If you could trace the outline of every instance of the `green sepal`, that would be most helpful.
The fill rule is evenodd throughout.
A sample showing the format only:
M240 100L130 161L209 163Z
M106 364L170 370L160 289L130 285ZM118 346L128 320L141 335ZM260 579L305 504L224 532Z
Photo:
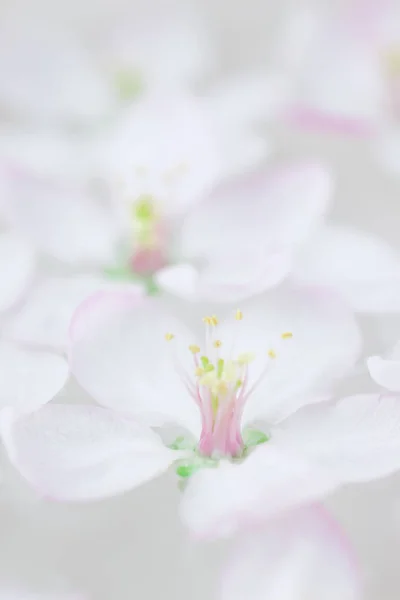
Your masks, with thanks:
M188 459L177 462L176 472L179 477L183 479L187 479L202 468L214 468L218 466L219 461L211 458L205 457L198 455L194 455L192 459Z
M110 266L103 269L105 276L112 280L121 281L140 281L141 278L132 271L128 265L118 265L114 266Z
M187 464L182 464L177 467L176 471L177 475L183 479L189 478L191 476L203 467L199 464L191 463L185 463Z
M266 433L260 430L248 428L244 430L243 435L243 440L245 448L254 447L266 443L270 438Z
M195 446L195 443L191 440L187 438L184 436L178 436L168 447L173 450L194 450Z

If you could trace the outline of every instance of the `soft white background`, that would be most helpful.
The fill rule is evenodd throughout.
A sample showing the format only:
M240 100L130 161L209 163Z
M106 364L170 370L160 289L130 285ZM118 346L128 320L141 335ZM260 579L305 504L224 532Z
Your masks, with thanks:
M170 600L212 598L215 578L224 548L223 544L208 547L192 545L178 521L176 509L179 495L171 475L123 497L84 506L63 506L41 500L8 469L5 474L5 484L0 490L0 579L7 581L17 580L35 589L82 589L95 599L152 599L160 597ZM365 142L293 132L276 125L265 130L273 137L275 148L274 161L284 157L319 157L334 168L337 190L332 218L378 233L400 249L400 181L383 174L374 163ZM400 593L400 475L372 485L354 486L335 495L327 502L348 531L360 555L367 579L368 600L398 600ZM217 38L222 56L220 71L267 64L271 36L280 20L299 0L198 0ZM85 0L72 6L59 0L48 1L49 8L64 19L83 23L94 28L101 26L102 18L129 2L117 0L110 9L108 0ZM400 335L400 317L385 316L379 329L369 319L362 319L368 343L380 349ZM24 0L25 10L36 10L36 0ZM152 0L155 20L157 18L157 1ZM73 384L67 393L76 394Z

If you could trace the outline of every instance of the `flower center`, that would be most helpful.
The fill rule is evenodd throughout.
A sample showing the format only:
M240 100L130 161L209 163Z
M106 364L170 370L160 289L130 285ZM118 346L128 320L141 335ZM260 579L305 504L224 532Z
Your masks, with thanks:
M241 423L244 407L249 398L266 376L273 362L277 357L276 349L265 349L264 362L257 377L251 377L252 364L256 359L256 353L250 351L236 352L236 334L226 348L223 340L218 337L218 318L213 314L202 319L206 327L204 351L197 344L189 345L189 351L193 357L193 373L186 372L173 353L174 363L180 377L189 393L199 408L202 424L202 429L196 452L200 457L217 460L221 458L242 459L250 447L267 441L268 437L262 432L252 430L243 432ZM237 309L233 326L237 331L243 318L243 312ZM281 333L281 340L288 340L292 338L292 332ZM167 333L164 338L169 342L174 342L175 334Z

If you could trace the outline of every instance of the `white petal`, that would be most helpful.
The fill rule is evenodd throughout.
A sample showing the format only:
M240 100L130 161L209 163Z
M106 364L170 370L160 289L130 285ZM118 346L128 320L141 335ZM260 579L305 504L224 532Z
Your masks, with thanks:
M101 404L133 414L153 424L160 424L166 422L178 423L198 434L200 426L200 415L194 400L186 388L175 364L177 361L190 375L194 368L193 357L187 346L197 341L168 311L160 300L146 298L131 294L115 294L104 292L91 297L78 309L71 328L72 339L70 353L71 368L80 383ZM165 340L165 333L173 333L176 339L169 342Z
M372 149L375 156L383 168L392 175L398 176L400 173L400 128L392 124L391 124L390 128L384 131L380 138L378 140L374 139Z
M97 291L122 287L140 292L141 288L133 284L124 286L109 282L105 279L98 277L79 276L74 278L66 278L58 277L44 280L37 285L31 293L27 301L17 314L8 321L5 332L8 338L22 342L36 345L53 347L59 349L66 349L68 342L68 331L74 313L80 303L87 297Z
M385 359L378 356L372 356L367 361L369 373L375 382L391 391L400 392L400 360L395 360Z
M212 259L219 256L257 256L264 252L266 256L271 252L275 252L302 241L311 233L326 213L331 193L331 182L329 174L325 169L317 164L303 163L295 163L284 168L269 172L248 176L218 190L209 199L206 204L195 208L185 220L182 233L182 251L185 256Z
M241 536L237 539L222 573L219 594L220 600L280 600L338 600L355 600L360 597L361 583L353 550L340 528L330 516L317 506L296 511L274 522L260 527Z
M314 288L301 290L290 289L271 295L269 301L259 299L243 311L243 319L239 324L231 319L219 334L223 343L231 337L236 336L235 348L237 352L255 352L255 360L249 364L249 387L257 384L245 407L244 422L262 419L272 424L292 413L304 404L326 400L326 392L332 382L346 373L353 367L361 348L360 333L352 312L334 295L325 289ZM286 332L292 333L293 337L285 340L280 336ZM268 350L273 350L277 358L269 359ZM232 331L232 322L236 327ZM255 383L262 376L260 383Z
M20 300L26 290L33 279L35 266L35 254L29 243L18 236L11 233L5 233L0 235L0 279L1 283L0 294L0 311L7 310Z
M64 358L45 352L37 352L25 350L3 341L0 345L0 408L10 406L22 411L32 410L48 402L62 389L68 378L68 366Z
M322 229L309 242L298 262L294 275L295 279L307 284L326 285L334 287L356 310L365 312L374 311L398 311L400 304L400 255L385 242L371 235L348 228L338 227L327 227Z
M317 406L306 408L286 421L281 431L277 431L274 436L275 442L286 450L295 451L307 460L313 462L338 481L338 485L354 482L367 481L389 475L400 469L400 398L393 395L364 394L345 398L333 406Z
M149 429L106 409L93 406L51 404L28 416L17 419L11 411L4 411L1 424L4 444L12 462L25 478L41 493L56 500L73 501L82 501L115 495L140 485L165 471L176 457L175 453L163 446L158 436Z
M335 480L320 468L302 459L298 452L287 451L282 447L277 447L273 441L259 447L245 460L240 464L222 462L216 469L203 469L191 477L181 504L181 514L183 521L198 538L206 538L231 535L236 531L253 525L261 520L276 516L280 513L310 502L330 492L335 486Z
M56 185L35 180L22 174L17 174L12 181L12 197L5 207L8 217L12 224L40 249L67 263L99 263L112 260L117 231L112 214L98 205L96 200L77 189L70 189Z
M155 276L155 281L160 288L169 293L188 300L196 300L198 297L198 286L199 274L193 265L183 263L166 267L158 271Z

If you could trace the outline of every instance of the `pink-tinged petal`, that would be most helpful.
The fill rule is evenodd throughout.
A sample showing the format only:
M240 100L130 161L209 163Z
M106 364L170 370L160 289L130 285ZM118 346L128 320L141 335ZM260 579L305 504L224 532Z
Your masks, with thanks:
M10 223L39 249L62 261L72 264L80 263L87 264L103 264L114 259L114 246L118 232L111 212L102 207L97 200L78 189L71 189L35 179L17 170L10 174L10 199L3 208Z
M200 414L179 370L176 366L177 358L188 374L193 372L193 357L187 348L197 340L169 313L161 300L145 298L136 294L103 292L89 298L78 309L71 326L70 362L72 371L80 383L97 401L105 406L130 413L152 424L161 424L165 422L179 423L198 435L200 428ZM176 337L168 343L165 338L166 333L171 333Z
M197 538L204 539L231 535L238 531L256 524L260 521L274 517L285 511L311 502L329 493L336 485L335 480L321 468L304 460L298 452L276 447L273 440L257 448L245 461L237 464L222 461L217 469L204 469L191 477L181 504L181 516L184 523Z
M293 164L265 173L252 174L219 189L212 195L206 203L196 208L186 217L182 232L182 251L185 256L213 260L232 256L267 255L289 247L306 239L323 218L327 211L331 195L332 183L329 173L320 165L303 162Z
M348 228L340 227L324 227L309 242L294 268L293 276L295 280L305 284L332 286L356 311L367 312L398 311L400 304L400 254L393 249L384 241L372 235Z
M35 253L29 243L17 235L10 233L4 233L0 235L0 279L1 283L0 296L0 312L10 308L20 300L33 280L35 268Z
M367 363L369 372L372 378L375 382L393 392L400 392L400 359L393 360L382 358L378 356L373 356L368 359Z
M83 300L97 291L125 289L139 294L145 291L137 284L121 284L111 283L100 277L77 276L73 278L56 277L44 280L37 284L30 294L26 302L16 315L9 319L5 331L7 337L17 341L40 346L51 347L62 350L66 348L68 343L68 333L71 321L75 311Z
M187 300L198 300L198 287L199 273L194 266L184 263L167 267L166 267L157 272L155 276L155 280L157 284L162 290Z
M310 131L315 131L321 133L329 133L363 138L372 136L375 130L374 123L368 120L353 118L334 114L326 113L317 109L309 108L307 106L295 105L286 113L286 118L288 123Z
M315 506L296 511L271 523L263 524L237 538L222 572L218 597L222 600L283 600L339 600L356 600L361 598L361 581L351 545L337 523L321 508Z
M188 300L199 301L226 302L241 301L275 286L284 279L290 270L291 264L291 257L289 253L281 251L259 256L239 255L236 259L232 256L226 259L217 260L200 270L189 264L181 264L164 268L156 274L156 282L164 291Z
M180 216L207 194L224 174L225 158L212 121L205 106L195 98L182 92L172 94L167 90L161 90L156 94L151 94L133 105L129 111L125 113L98 149L99 164L111 179L124 184L123 193L129 202L143 194L149 194L157 198L162 214L167 217ZM137 144L139 138L141 143Z
M106 409L93 406L51 404L28 416L18 418L13 411L4 410L1 416L2 438L11 461L24 477L43 495L61 501L87 501L118 494L141 485L165 471L176 458L176 453L163 446L158 436L149 429Z
M367 481L387 476L400 469L400 397L388 394L363 394L344 398L332 406L319 406L307 407L286 421L273 437L278 446L290 452L296 452L307 461L314 464L336 480L339 486L347 483Z
M0 345L0 408L12 407L19 411L30 411L48 402L62 389L68 378L69 372L67 362L61 357L45 352L35 352L22 349L10 343L3 341Z
M198 281L197 298L201 300L219 302L239 302L276 286L283 281L290 271L291 267L291 254L287 251L277 251L259 255L245 255L233 256L212 262L202 270Z
M243 310L243 318L239 327L232 329L228 321L219 334L225 345L229 348L229 335L237 336L235 347L256 353L256 358L249 366L250 385L256 385L245 406L243 417L245 422L262 419L273 425L306 404L327 400L327 391L338 378L342 377L353 368L361 349L361 335L353 314L344 303L328 290L319 288L283 290L270 295L268 301L261 298ZM291 332L293 337L285 340L280 336L286 332ZM268 359L268 350L273 350L277 356L273 359Z

